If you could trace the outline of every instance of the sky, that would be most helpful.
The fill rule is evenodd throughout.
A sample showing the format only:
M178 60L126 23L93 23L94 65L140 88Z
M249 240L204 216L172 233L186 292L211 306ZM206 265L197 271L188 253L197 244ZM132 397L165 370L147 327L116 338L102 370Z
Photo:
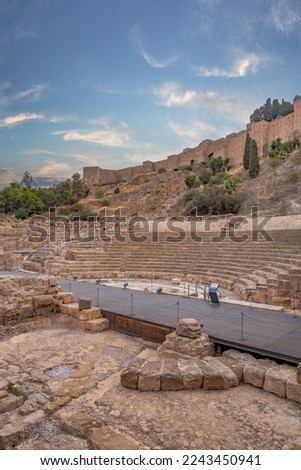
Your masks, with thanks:
M114 169L137 165L146 160L156 161L189 147L195 147L205 138L214 139L244 129L251 113L269 97L292 101L295 95L301 94L301 62L300 58L301 18L301 0L0 0L0 187L21 179L24 172L28 171L41 183L69 177L75 172L82 172L83 166L97 166Z

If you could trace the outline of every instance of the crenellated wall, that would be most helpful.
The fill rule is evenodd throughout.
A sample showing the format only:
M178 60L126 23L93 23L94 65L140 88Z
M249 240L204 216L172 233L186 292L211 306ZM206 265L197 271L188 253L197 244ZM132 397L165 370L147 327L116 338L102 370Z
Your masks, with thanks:
M180 154L167 156L167 159L155 162L147 161L143 162L142 165L115 170L104 169L97 167L83 167L83 178L85 183L89 186L97 185L116 184L130 179L141 174L145 174L157 171L161 168L168 170L172 170L196 163L210 161L210 159L220 156L224 158L229 158L232 165L239 164L242 162L247 131L254 140L256 140L258 148L258 152L261 157L265 157L273 140L280 138L284 141L292 139L296 136L301 136L301 98L294 103L294 112L286 116L270 122L264 121L247 124L247 128L237 133L233 133L214 141L207 139L201 142L197 147L190 149L185 149Z

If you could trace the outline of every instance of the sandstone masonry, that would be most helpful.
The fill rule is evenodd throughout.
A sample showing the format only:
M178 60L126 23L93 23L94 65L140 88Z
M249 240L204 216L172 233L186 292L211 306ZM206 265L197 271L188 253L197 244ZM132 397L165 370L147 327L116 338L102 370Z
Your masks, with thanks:
M180 154L172 155L163 160L155 162L146 161L141 165L116 170L104 169L97 167L83 167L83 177L84 181L88 186L97 185L116 184L130 179L141 174L145 174L157 171L161 168L168 170L172 170L184 166L202 162L207 162L218 156L225 158L229 158L232 165L238 164L242 163L245 142L247 131L257 143L259 156L265 157L273 140L280 138L284 141L289 140L301 135L301 98L294 103L294 111L290 114L284 117L269 122L263 121L247 124L246 129L237 133L233 133L214 141L207 139L201 142L197 147L184 149Z

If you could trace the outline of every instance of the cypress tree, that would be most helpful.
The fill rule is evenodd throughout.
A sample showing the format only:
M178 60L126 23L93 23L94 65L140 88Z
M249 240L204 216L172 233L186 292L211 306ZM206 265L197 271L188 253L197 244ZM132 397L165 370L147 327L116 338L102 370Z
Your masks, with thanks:
M250 149L251 139L249 133L247 133L246 138L244 150L243 160L243 164L245 169L249 169L250 153Z
M258 150L256 141L253 139L251 139L250 148L249 170L249 173L250 177L254 178L258 176L260 167L259 164Z

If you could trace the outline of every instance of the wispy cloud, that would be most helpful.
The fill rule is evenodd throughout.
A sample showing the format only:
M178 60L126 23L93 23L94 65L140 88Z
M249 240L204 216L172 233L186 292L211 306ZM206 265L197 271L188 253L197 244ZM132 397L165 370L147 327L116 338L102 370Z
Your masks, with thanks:
M294 4L295 8L294 8L289 0L279 0L272 3L271 11L269 17L270 20L275 29L280 33L283 33L287 35L293 31L298 25L300 26L301 19L300 4L298 1L299 9L296 7L296 3Z
M28 150L24 150L20 153L24 154L29 155L58 155L55 152L47 150L41 149L26 149Z
M34 177L39 176L61 176L64 172L68 175L70 171L70 167L69 164L57 161L58 160L48 160L41 166L31 171Z
M197 76L210 77L215 77L234 78L243 77L250 73L255 74L260 68L263 64L269 60L269 58L263 55L259 55L255 53L248 53L250 54L245 54L235 60L233 65L231 69L227 70L218 67L210 68L200 67L197 72Z
M131 31L130 36L135 46L140 53L143 58L150 66L154 68L163 69L167 67L179 59L179 55L171 55L167 58L165 60L161 60L161 61L153 57L147 52L146 51L142 44L142 42L140 36L139 28L138 27L134 27Z
M117 131L111 130L105 131L104 129L99 131L86 132L80 131L72 131L65 133L63 137L64 141L81 141L89 143L92 143L104 146L113 147L122 147L126 145L129 139L128 133L121 133Z
M206 137L207 138L217 134L217 130L214 126L209 123L205 121L199 120L194 120L188 125L183 125L174 121L169 121L168 124L170 128L174 133L180 137L183 137L190 141L199 141Z
M34 120L40 120L44 118L44 115L35 113L22 113L17 115L11 116L7 116L7 117L0 120L0 127L10 127L15 126L24 122Z
M107 147L123 147L128 146L131 139L131 131L126 123L118 121L112 123L112 119L105 117L88 120L88 124L93 128L82 130L77 129L61 130L52 132L51 135L56 135L63 136L63 140L67 142L78 141L95 144Z
M47 122L50 123L54 123L52 124L67 122L73 121L77 121L78 119L78 117L74 115L61 115L59 116L51 116L47 117Z
M161 87L153 89L158 104L169 108L172 107L200 108L201 109L213 110L223 114L229 114L233 117L242 121L245 122L248 117L248 111L246 111L246 104L234 98L211 91L189 90L182 90L181 86L176 82L166 82Z
M24 90L10 94L4 94L3 91L4 90L11 87L9 82L4 82L0 88L0 106L8 106L14 103L19 101L36 102L40 100L44 93L47 88L47 84L36 84Z

